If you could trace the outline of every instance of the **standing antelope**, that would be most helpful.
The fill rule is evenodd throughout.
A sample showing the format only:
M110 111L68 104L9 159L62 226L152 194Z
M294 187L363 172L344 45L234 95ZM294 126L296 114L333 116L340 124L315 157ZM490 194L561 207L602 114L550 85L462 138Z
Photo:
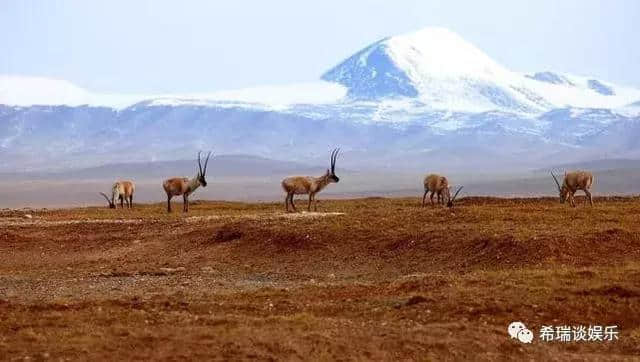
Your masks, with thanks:
M432 206L433 204L433 199L434 195L437 195L437 204L444 204L444 197L446 196L448 202L450 199L450 193L448 181L446 177L435 174L428 174L424 179L424 193L422 203L423 208L426 203L426 197L428 192L431 192L430 199Z
M561 186L553 172L550 172L558 188L561 204L568 200L569 200L573 208L575 205L574 196L577 190L583 190L589 201L591 206L593 206L592 195L590 191L594 179L592 173L587 171L573 171L565 174L562 186Z
M205 177L208 163L211 152L208 153L205 163L204 168L202 167L200 158L201 152L198 152L198 163L199 169L197 174L191 179L184 177L171 178L164 181L163 183L163 187L167 195L167 209L170 214L171 212L171 200L173 196L183 196L183 212L188 212L189 201L188 199L189 195L195 191L199 186L206 187L207 183Z
M130 181L118 181L113 184L112 189L112 194L110 199L105 193L99 192L107 201L109 203L109 207L115 209L117 201L120 201L121 208L124 208L124 203L127 203L128 208L132 208L133 195L135 190L135 184Z
M294 212L297 212L293 199L296 194L309 194L308 211L311 211L311 204L314 200L314 211L317 211L317 200L315 199L315 195L331 183L339 183L339 178L335 173L335 164L340 150L338 147L332 151L330 161L331 162L330 167L323 176L318 177L306 176L294 176L285 178L281 184L286 194L285 203L286 212L289 212L289 204L291 204Z

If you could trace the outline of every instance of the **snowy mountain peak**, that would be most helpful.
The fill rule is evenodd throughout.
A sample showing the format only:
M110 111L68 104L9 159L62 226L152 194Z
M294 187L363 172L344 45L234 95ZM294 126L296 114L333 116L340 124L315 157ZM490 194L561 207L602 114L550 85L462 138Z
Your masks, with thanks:
M465 79L490 80L499 77L509 76L509 72L495 62L480 50L456 34L446 29L434 27L420 30L415 32L383 39L360 51L323 75L322 79L340 83L349 88L349 95L354 98L370 98L406 96L414 97L431 93L445 83L450 83Z

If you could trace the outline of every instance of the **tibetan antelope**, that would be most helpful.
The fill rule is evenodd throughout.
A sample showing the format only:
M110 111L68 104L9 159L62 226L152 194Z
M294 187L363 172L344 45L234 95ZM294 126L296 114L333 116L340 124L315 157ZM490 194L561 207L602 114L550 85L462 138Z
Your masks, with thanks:
M309 194L308 205L308 211L311 211L311 204L314 200L314 211L317 211L317 205L316 194L326 187L330 183L339 183L339 178L335 173L335 165L340 149L337 148L332 151L330 161L330 167L323 176L318 177L306 176L294 176L285 178L281 183L282 187L286 194L285 203L286 212L289 212L289 203L295 212L298 212L295 207L293 197L297 194L301 195L305 194Z
M426 203L426 197L429 191L431 192L430 199L432 206L433 204L433 199L434 195L437 195L437 203L444 205L446 196L448 202L450 198L450 191L448 181L446 177L436 174L428 174L424 179L424 193L422 203L423 208Z
M201 152L198 152L198 163L199 169L197 174L191 179L184 177L171 178L164 181L163 183L163 187L167 195L167 210L170 214L172 212L171 205L171 197L183 195L183 212L188 212L189 201L188 198L199 186L206 187L207 183L205 177L208 163L211 152L208 153L203 169L201 162Z
M572 171L565 174L562 187L553 173L552 171L551 174L558 188L561 204L568 200L573 208L575 205L574 196L577 190L583 190L588 199L591 206L593 206L592 195L590 191L594 179L592 173L587 171Z
M109 204L109 207L115 209L118 201L120 201L121 208L124 208L125 201L128 207L128 208L132 208L133 195L135 191L135 184L130 181L118 181L113 184L112 188L111 199L104 193L100 192L101 195L106 199Z

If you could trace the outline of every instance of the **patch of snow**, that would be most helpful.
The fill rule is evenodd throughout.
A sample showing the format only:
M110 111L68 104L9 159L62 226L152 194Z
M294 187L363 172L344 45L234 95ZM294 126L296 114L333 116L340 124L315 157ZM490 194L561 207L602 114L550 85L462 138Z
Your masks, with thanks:
M390 38L384 43L388 48L388 53L397 65L407 73L409 77L418 85L422 87L427 85L435 80L446 80L464 78L469 78L491 80L497 77L504 77L508 75L508 71L496 63L480 50L466 41L456 34L444 28L426 28L416 32Z
M148 105L164 105L169 106L192 105L228 107L258 107L267 109L282 110L294 104L320 104L338 102L346 95L346 88L336 83L321 81L271 86L264 86L208 93L198 93L178 95L154 95L108 94L92 93L67 81L39 77L0 75L0 104L16 106L49 105L58 105L79 106L84 105L109 107L118 109L126 107L145 101L149 101Z
M110 94L100 94L92 93L68 81L64 80L41 77L8 75L0 75L0 104L6 105L27 107L36 105L47 106L56 106L60 105L73 106L91 105L92 106L102 106L116 108L125 107L151 97L146 95Z
M555 84L543 82L530 78L524 83L526 87L545 98L555 108L573 107L584 108L607 108L609 109L621 107L640 97L640 90L634 88L621 86L601 81L595 81L601 86L610 90L613 94L593 90L594 78L567 74L556 74L567 81L567 83L561 84Z
M620 115L627 117L640 117L640 101L637 101L615 109L612 111Z
M0 75L0 104L21 106L40 105L48 105L57 104L75 106L85 104L89 102L91 98L90 93L68 81L38 77L29 77L6 75Z
M282 110L296 104L324 104L338 102L346 95L346 88L336 83L318 81L316 82L299 83L275 86L265 86L217 92L206 94L196 94L180 96L165 96L156 98L151 101L151 105L167 105L171 106L184 105L214 105L224 107L229 107L247 105L255 107L264 107L276 110Z

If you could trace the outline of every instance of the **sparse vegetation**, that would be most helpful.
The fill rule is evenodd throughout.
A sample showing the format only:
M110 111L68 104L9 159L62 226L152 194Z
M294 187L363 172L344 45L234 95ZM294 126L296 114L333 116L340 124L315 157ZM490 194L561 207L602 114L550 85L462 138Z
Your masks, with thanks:
M456 208L421 208L421 198L372 198L322 202L319 213L285 214L280 203L192 202L189 214L166 214L166 204L140 205L118 212L104 207L29 211L30 220L11 210L0 214L0 359L24 358L119 359L381 359L429 359L492 360L508 358L546 360L634 360L640 351L640 198L596 198L594 207L585 207L585 198L577 197L577 208L566 208L554 198L510 199L467 197L458 200ZM521 319L536 335L542 324L618 324L621 339L607 343L545 343L538 340L528 346L508 339L507 325Z

